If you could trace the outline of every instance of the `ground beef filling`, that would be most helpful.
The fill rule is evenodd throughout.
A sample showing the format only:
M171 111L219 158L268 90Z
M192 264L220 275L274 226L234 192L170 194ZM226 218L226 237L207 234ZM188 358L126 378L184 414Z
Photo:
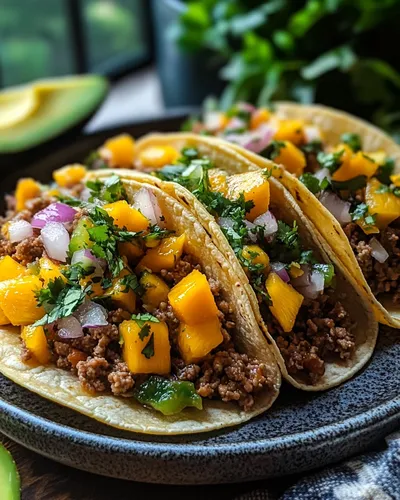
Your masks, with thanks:
M351 332L352 324L349 315L340 302L335 301L326 293L313 300L306 298L296 320L294 330L288 333L284 332L278 322L268 310L264 316L267 320L268 330L275 339L283 357L289 374L300 377L308 382L317 383L319 379L325 372L325 362L331 355L344 360L352 357L355 349L355 340Z
M350 223L343 227L362 271L373 293L377 297L385 293L392 293L392 300L394 304L400 304L400 228L388 227L377 234L366 235L358 225L354 223ZM387 251L389 255L388 259L383 263L379 263L372 255L372 250L370 242L373 237L377 239Z

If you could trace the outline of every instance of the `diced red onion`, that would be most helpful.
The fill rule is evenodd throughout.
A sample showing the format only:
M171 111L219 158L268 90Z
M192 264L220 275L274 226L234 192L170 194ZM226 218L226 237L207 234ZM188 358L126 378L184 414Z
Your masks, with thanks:
M247 102L241 101L239 102L238 102L236 106L238 110L245 111L251 113L255 111L256 110L255 106Z
M217 221L220 227L227 229L233 228L234 224L234 223L233 219L226 217L219 217Z
M58 222L48 222L44 227L41 232L43 243L47 253L50 258L57 260L61 262L65 262L67 258L67 255L70 238L68 231L65 228L62 223Z
M278 229L278 225L275 216L269 211L268 211L264 213L255 218L253 222L256 225L262 226L264 230L264 237L267 237L272 235L276 233Z
M18 220L10 223L8 230L9 238L10 242L14 243L19 242L23 240L32 236L33 234L33 230L32 225L28 222L24 220Z
M83 332L82 327L79 321L73 315L60 319L57 323L59 329L58 332L58 337L68 339L78 338L83 336Z
M153 193L149 190L145 188L141 188L135 195L134 207L140 211L150 222L153 225L157 224L161 227L163 227L162 215L160 207L157 199Z
M320 182L324 180L326 178L329 180L331 180L331 175L330 171L326 168L322 168L315 173L313 174Z
M245 220L244 219L244 223L246 226L248 231L247 235L250 240L255 243L256 241L257 243L257 234L251 230L254 230L256 226L255 224L249 221Z
M94 302L87 300L75 311L74 315L79 321L83 329L84 328L92 328L109 325L107 320L108 316L107 311L103 306Z
M226 127L226 129L237 129L246 128L246 124L245 121L237 117L233 117L228 123Z
M80 200L87 202L92 195L91 190L90 192L89 188L85 187L80 194Z
M203 117L203 121L205 128L209 131L216 131L221 128L221 112L219 111L209 111L205 112Z
M351 218L350 213L351 204L348 202L342 200L335 194L331 192L323 192L319 198L319 200L325 207L337 220L341 225L351 222Z
M304 264L300 266L301 270L303 270L303 274L300 276L295 278L291 278L291 283L295 288L308 286L310 283L310 278L311 270L309 265L305 264Z
M374 236L370 241L369 244L371 246L372 250L371 254L379 263L383 263L388 259L389 255L385 248L382 245Z
M94 277L100 277L104 275L104 270L99 259L96 258L89 249L82 249L75 252L74 253L71 260L71 264L73 265L77 263L81 263L84 268L94 267L92 275Z
M290 277L288 273L285 268L285 264L284 264L280 262L275 262L270 264L272 271L278 275L286 284L290 281Z
M52 222L57 222L61 223L70 222L74 219L76 213L75 209L63 203L56 202L51 204L42 210L36 213L32 219L31 225L35 228L43 228L47 223Z
M304 133L306 141L306 143L310 143L314 141L321 141L322 139L321 133L319 128L316 126L305 126L304 129Z
M307 298L314 299L318 297L324 289L324 275L320 271L312 270L310 277L310 282L307 286L299 287L298 286L297 291Z

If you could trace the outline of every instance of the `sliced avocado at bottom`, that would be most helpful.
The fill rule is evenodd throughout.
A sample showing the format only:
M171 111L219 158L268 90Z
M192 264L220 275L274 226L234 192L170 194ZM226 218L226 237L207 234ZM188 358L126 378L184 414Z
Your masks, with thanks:
M108 81L102 76L92 75L54 79L49 79L35 82L23 88L9 89L0 94L0 102L7 99L7 94L14 97L12 104L19 113L18 120L13 116L8 127L4 127L4 119L0 131L0 154L14 153L26 150L57 136L71 128L92 114L105 97L108 87ZM38 105L23 115L15 100L19 92L21 99L28 100L25 94L33 89Z
M14 461L10 453L4 447L0 445L0 499L5 500L20 500L20 480L18 472Z

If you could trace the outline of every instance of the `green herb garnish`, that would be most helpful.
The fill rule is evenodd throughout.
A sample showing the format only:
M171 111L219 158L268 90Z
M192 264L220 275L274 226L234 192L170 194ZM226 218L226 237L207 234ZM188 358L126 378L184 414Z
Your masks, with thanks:
M149 359L154 356L155 352L154 351L154 333L152 333L145 347L142 349L141 354L142 354L147 358L145 359Z
M362 146L361 139L359 134L351 133L346 133L341 135L341 142L346 144L351 148L353 152L357 152L361 150Z

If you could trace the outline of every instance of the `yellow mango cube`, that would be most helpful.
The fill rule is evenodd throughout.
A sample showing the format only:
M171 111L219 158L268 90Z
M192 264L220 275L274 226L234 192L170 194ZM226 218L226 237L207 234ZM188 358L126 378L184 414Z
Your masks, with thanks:
M119 327L120 334L123 339L123 359L127 364L130 371L135 374L144 374L149 373L163 375L169 374L171 369L169 334L167 326L164 322L155 322L147 321L141 326L134 320L128 320L121 323Z
M237 199L242 192L246 201L252 201L254 205L252 209L246 214L246 218L251 221L268 210L270 201L270 188L269 183L262 171L258 171L256 172L249 172L230 176L227 180L228 184L228 198L233 200Z
M18 181L15 193L16 205L16 209L18 212L24 209L27 201L40 195L41 191L41 185L32 178L23 178Z
M181 323L179 328L178 337L178 347L183 359L186 364L194 363L199 361L207 355L213 349L223 342L223 337L220 322L218 318L214 318L207 322L194 325L188 325Z
M150 224L149 220L138 210L129 205L126 200L121 200L116 202L104 205L102 208L114 219L114 224L121 228L125 228L129 231L137 232L146 230Z
M179 158L180 154L178 150L171 146L167 145L153 145L155 146L150 146L141 151L138 156L140 165L145 168L153 168L158 169L168 164L172 164Z
M160 303L168 301L168 294L170 290L168 286L163 279L156 275L156 274L145 272L140 279L140 283L144 289L144 293L142 297L143 304L150 307L155 308L159 307Z
M42 284L41 280L37 276L31 275L4 281L0 283L0 308L6 312L11 324L15 326L28 325L33 323L43 317L45 313L43 307L38 307L35 295L35 291L41 290Z
M155 273L159 272L163 269L170 269L174 268L176 263L180 258L182 254L186 237L183 233L180 237L170 237L163 239L158 247L149 249L138 265L136 270L141 271L148 269Z
M332 178L335 181L344 181L349 180L362 175L366 176L369 178L373 176L378 168L378 164L376 163L361 151L359 151L351 157L349 162L342 163L342 165L333 173Z
M304 129L304 122L300 120L280 120L278 123L278 128L274 136L274 140L279 141L289 141L295 145L299 145L305 142Z
M306 165L306 158L303 152L298 148L291 142L287 141L283 141L283 146L279 148L279 154L273 158L273 161L284 166L286 170L296 176L300 176L303 172Z
M90 298L98 297L102 297L106 293L104 289L103 289L100 281L98 281L98 277L94 277L93 275L88 275L80 280L80 287L85 288L90 285L91 289ZM95 279L95 281L92 280Z
M400 198L389 192L377 193L382 187L382 185L377 178L371 178L367 184L365 195L365 201L369 209L369 213L376 216L376 224L379 229L382 229L388 226L391 222L400 217Z
M37 361L42 365L46 365L50 360L50 353L45 333L43 327L41 326L34 327L33 325L23 326L21 333L21 337L25 344L27 348L32 354Z
M27 271L25 267L17 262L11 257L7 255L0 260L0 281L12 279L20 277L26 274Z
M271 117L271 115L270 111L266 108L262 107L263 108L259 108L252 113L250 120L250 129L252 130L256 129L261 125L267 122L268 122Z
M83 165L77 164L72 164L58 169L53 172L53 178L57 185L61 187L70 187L81 182L87 173L87 169Z
M223 194L225 197L227 194L227 176L226 172L217 169L213 169L209 171L209 177L210 187L211 191L215 192L219 192Z
M244 245L242 252L242 256L253 264L256 265L262 265L264 269L268 273L270 260L267 254L260 246L256 245Z
M290 332L293 328L297 316L304 299L304 297L293 288L290 284L286 283L275 273L270 273L265 284L266 289L271 299L272 303L269 307L272 314L277 320L285 332Z
M103 290L103 295L110 297L115 307L119 307L131 313L131 314L135 312L136 306L136 296L135 292L124 284L124 277L125 277L131 274L127 269L123 269L118 277L113 279L111 287L107 288L105 292Z
M376 163L380 166L385 164L385 163L388 158L387 153L383 150L380 150L372 152L367 152L366 155L370 158Z
M400 187L400 174L393 174L395 175L391 175L390 178L391 182L395 185L393 186Z
M42 257L39 261L40 270L39 272L39 276L43 281L45 286L47 286L49 282L54 280L58 278L62 278L64 282L66 280L65 276L61 272L61 266L55 263L50 259L46 257Z
M142 257L144 253L143 249L137 241L133 240L132 242L121 242L118 244L118 248L120 255L127 258L128 262L133 262Z
M10 321L7 317L2 309L0 307L0 326L7 325L11 324L10 323Z
M135 141L130 135L126 134L122 134L109 139L105 142L103 147L107 152L110 157L110 166L115 167L132 167L134 159L135 153Z
M218 314L218 310L206 276L197 270L194 270L172 288L168 295L169 302L179 320L188 325L192 325L205 322L216 318Z

